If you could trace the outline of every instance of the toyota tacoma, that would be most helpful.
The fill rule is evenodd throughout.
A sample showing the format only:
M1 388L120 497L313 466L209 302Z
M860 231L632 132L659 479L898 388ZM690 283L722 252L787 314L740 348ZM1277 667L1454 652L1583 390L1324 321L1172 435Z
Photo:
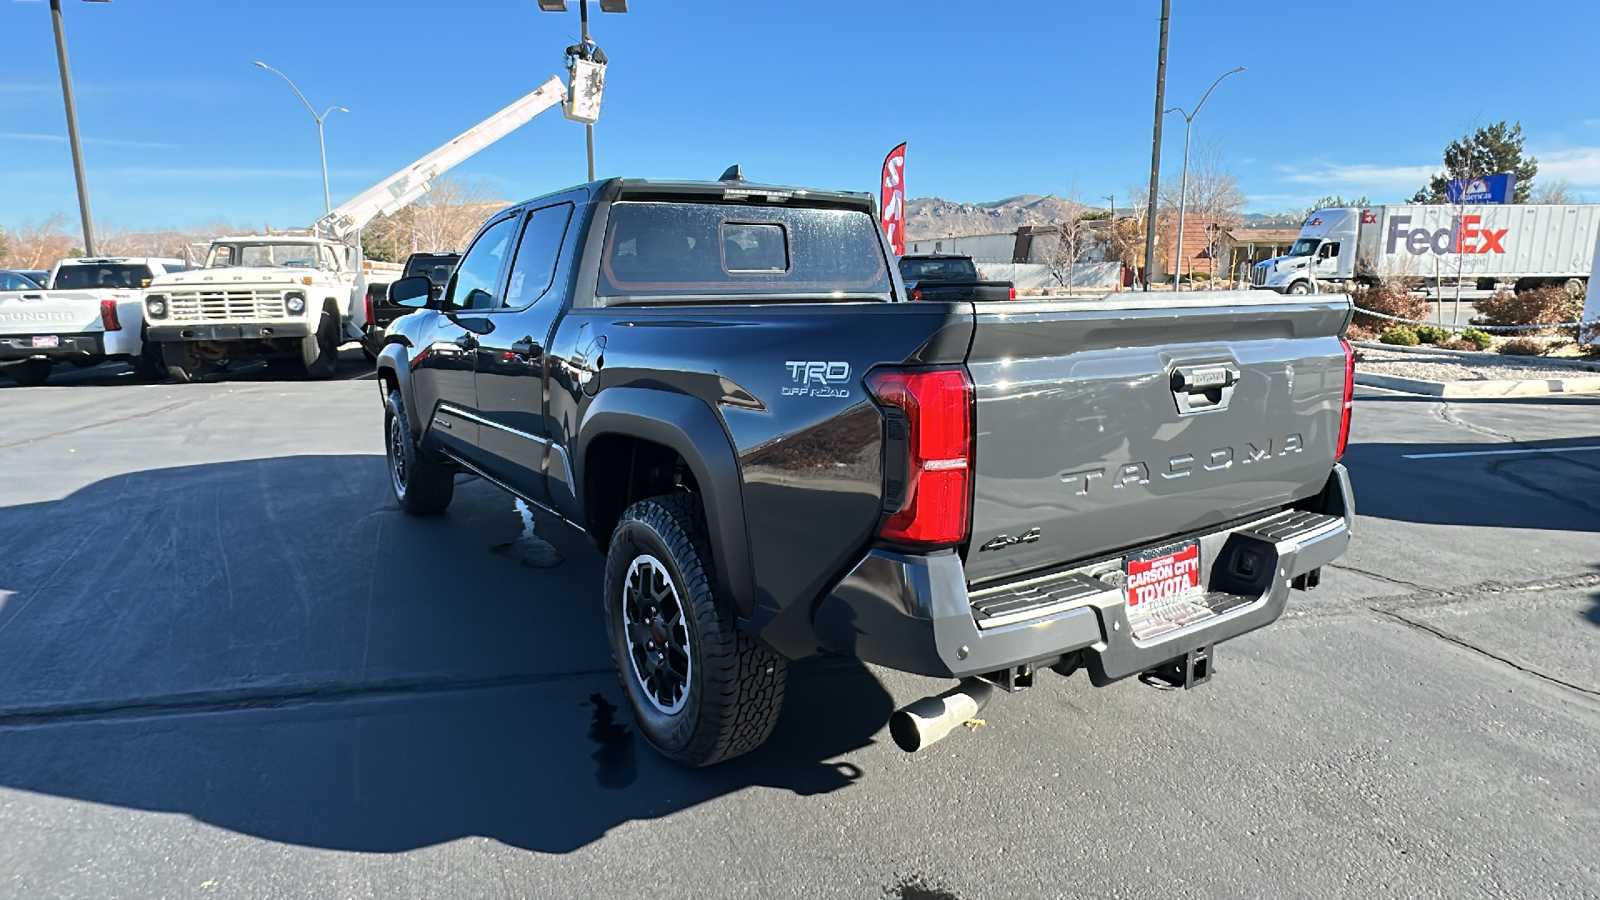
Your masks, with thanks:
M408 514L440 514L450 503L458 474L477 475L589 534L606 555L601 599L621 682L641 732L662 754L690 766L711 764L751 750L768 738L780 710L788 661L829 653L959 684L895 714L890 733L907 750L933 742L968 720L992 694L1031 686L1037 669L1082 670L1098 685L1141 674L1189 688L1210 679L1215 645L1267 625L1347 547L1354 506L1341 456L1349 430L1352 382L1348 297L1233 293L1116 295L1099 301L910 302L868 195L752 184L736 177L720 182L598 181L517 205L487 221L436 298L425 276L395 281L389 301L416 310L391 323L377 363L392 492Z

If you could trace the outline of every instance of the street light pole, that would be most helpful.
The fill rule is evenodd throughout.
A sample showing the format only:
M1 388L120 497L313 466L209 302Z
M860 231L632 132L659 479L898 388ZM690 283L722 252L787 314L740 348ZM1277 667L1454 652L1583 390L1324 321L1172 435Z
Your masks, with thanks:
M325 204L325 213L331 212L331 204L324 134L324 121L333 111L350 112L345 108L336 106L330 107L319 116L294 83L282 72L260 61L255 61L253 65L270 71L280 76L291 88L316 121L318 129L322 176Z
M63 92L70 148L73 163L80 210L85 253L90 257L97 256L85 170L78 129L76 109L64 33L61 0L50 0L53 27Z
M1223 74L1216 79L1204 94L1192 113L1186 112L1181 108L1175 107L1164 111L1165 113L1179 112L1186 120L1183 166L1180 187L1180 199L1177 244L1175 266L1175 290L1182 290L1183 239L1186 214L1187 186L1187 170L1188 166L1192 123L1210 94L1223 79L1246 70L1241 66Z
M594 147L594 123L585 122L585 127L587 158L587 167L588 181L593 182L595 178ZM581 43L587 47L592 44L588 24L588 0L579 0L581 31Z
M1162 141L1168 38L1168 27L1170 18L1171 0L1162 0L1155 107L1151 172L1146 227L1144 289L1147 293L1150 289L1150 279L1153 268L1156 240L1155 232L1159 185L1160 157Z
M581 26L580 44L567 48L569 69L575 59L595 62L603 66L608 61L593 40L589 31L588 0L578 0ZM595 181L594 140L594 121L585 121L585 130L588 180ZM607 13L626 13L628 0L599 0L601 11ZM567 12L567 0L537 0L539 9L546 12ZM576 74L571 77L570 89L576 90ZM569 110L568 118L578 118ZM596 116L598 107L596 99Z

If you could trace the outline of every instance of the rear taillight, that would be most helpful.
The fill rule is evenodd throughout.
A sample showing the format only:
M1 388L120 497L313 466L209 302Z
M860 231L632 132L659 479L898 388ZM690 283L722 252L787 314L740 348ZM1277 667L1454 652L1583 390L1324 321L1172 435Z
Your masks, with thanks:
M119 319L116 301L104 300L100 302L100 312L102 324L104 331L120 331L122 327Z
M1355 358L1352 345L1346 340L1341 339L1345 361L1345 373L1340 427L1337 448L1336 459L1342 457L1348 442L1352 411L1355 370Z
M923 293L920 287L914 287L910 293L912 301L921 301L923 298Z
M1014 286L1009 288L1008 299L1015 300L1017 296L1016 290Z
M370 289L364 296L364 301L365 323L369 329L375 326L374 309L374 301Z
M972 501L972 449L973 385L964 369L911 370L878 369L866 378L867 389L885 406L888 420L885 463L888 474L885 502L887 517L878 534L885 540L928 547L958 544L968 539Z

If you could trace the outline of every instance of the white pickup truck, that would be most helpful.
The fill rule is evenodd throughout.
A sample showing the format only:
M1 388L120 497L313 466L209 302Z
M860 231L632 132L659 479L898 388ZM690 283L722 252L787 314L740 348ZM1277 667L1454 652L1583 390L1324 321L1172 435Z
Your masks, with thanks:
M149 338L158 344L166 370L176 381L191 382L223 369L234 360L263 359L313 378L326 378L334 372L338 348L344 343L361 339L365 326L366 277L356 248L312 235L277 235L221 237L212 241L203 268L157 278L145 294Z
M101 257L63 259L52 269L47 290L0 291L0 369L21 385L36 385L46 381L57 361L86 367L110 360L123 360L132 363L145 377L159 377L163 370L157 351L146 342L143 302L144 289L157 278L185 270L181 259Z

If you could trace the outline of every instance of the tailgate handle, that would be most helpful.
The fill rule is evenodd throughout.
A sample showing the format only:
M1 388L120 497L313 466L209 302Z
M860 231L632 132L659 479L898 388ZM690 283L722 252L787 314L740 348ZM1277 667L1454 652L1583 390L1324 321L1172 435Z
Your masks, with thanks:
M1225 409L1240 378L1240 372L1232 366L1224 364L1175 367L1170 378L1170 385L1180 414L1197 413Z

